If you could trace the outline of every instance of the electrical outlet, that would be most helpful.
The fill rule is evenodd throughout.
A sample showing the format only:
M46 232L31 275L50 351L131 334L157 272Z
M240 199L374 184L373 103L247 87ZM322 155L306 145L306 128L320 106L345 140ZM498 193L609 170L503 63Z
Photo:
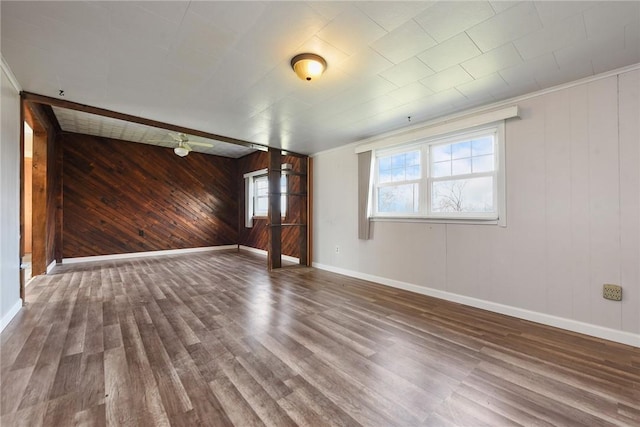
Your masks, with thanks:
M340 253L340 248L337 244L335 247L335 253Z
M617 301L621 301L622 299L622 287L617 285L611 284L604 284L603 287L603 297L606 299Z

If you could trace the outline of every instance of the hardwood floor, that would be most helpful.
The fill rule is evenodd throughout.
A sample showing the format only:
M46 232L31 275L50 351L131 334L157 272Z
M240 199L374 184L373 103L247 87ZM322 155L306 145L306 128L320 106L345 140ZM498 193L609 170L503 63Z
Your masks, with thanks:
M52 275L37 277L27 289L27 305L1 335L1 426L176 425L369 426L640 425L640 350L496 314L309 268L290 268L268 274L265 260L250 253L222 252L57 267Z

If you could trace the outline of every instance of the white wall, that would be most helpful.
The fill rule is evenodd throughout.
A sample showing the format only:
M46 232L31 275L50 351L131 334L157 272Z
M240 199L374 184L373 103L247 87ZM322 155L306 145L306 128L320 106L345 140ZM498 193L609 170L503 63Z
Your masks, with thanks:
M507 226L388 222L376 221L373 225L373 240L357 240L357 159L353 146L314 155L314 265L336 271L533 320L640 346L640 71L636 70L521 100L521 118L506 121ZM623 302L602 299L602 283L615 283L623 286Z
M19 93L10 80L3 65L1 73L1 91L0 114L1 118L0 139L0 331L5 327L21 307L21 301L19 293L19 223L20 206L19 193L20 143L19 139L20 125L20 104Z

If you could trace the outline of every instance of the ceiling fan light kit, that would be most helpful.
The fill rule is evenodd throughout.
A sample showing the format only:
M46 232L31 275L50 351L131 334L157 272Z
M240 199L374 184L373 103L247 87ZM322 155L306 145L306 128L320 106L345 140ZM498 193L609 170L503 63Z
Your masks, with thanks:
M302 53L293 57L291 61L291 66L298 77L303 80L310 81L321 76L327 67L327 63L321 56L310 53Z
M189 149L181 145L179 146L174 148L174 153L177 155L181 157L184 157L188 155L190 151Z

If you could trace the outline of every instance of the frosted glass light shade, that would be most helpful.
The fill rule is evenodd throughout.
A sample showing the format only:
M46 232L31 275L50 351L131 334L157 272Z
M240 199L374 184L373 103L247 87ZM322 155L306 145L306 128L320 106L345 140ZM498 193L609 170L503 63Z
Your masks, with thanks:
M179 156L182 157L184 157L188 155L189 154L189 150L186 148L182 146L179 146L174 148L174 153Z
M303 80L310 81L319 77L324 71L327 65L325 60L321 57L317 55L309 53L304 53L295 56L291 61L291 66L298 77Z

